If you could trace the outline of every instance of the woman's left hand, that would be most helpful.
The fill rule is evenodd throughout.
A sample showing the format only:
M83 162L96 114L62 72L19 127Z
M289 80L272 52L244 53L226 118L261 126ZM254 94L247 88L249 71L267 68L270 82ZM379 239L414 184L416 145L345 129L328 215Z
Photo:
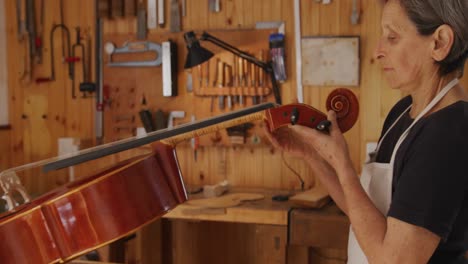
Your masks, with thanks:
M336 119L336 113L332 110L330 110L327 115L327 119L331 122L329 129L329 133L324 133L314 129L311 130L310 128L298 125L289 127L297 133L302 134L307 134L310 140L310 143L321 157L326 161L336 170L349 166L351 162L350 160L348 147L345 139L338 126Z

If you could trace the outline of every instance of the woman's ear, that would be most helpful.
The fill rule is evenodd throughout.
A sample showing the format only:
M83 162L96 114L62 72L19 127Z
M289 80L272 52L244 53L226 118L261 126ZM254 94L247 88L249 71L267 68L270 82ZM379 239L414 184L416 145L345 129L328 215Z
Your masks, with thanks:
M454 39L454 33L452 29L449 25L444 24L444 25L439 26L436 30L432 35L434 43L432 54L433 59L437 61L441 61L445 59L449 54L453 45Z

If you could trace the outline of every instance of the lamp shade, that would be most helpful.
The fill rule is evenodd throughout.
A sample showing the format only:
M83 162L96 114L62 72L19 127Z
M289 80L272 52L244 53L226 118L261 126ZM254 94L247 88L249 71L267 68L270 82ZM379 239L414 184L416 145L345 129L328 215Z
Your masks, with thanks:
M184 67L186 69L194 67L205 62L215 55L214 54L208 50L202 47L201 46L193 31L191 31L184 34L184 38L186 43L188 52L187 54L186 61Z

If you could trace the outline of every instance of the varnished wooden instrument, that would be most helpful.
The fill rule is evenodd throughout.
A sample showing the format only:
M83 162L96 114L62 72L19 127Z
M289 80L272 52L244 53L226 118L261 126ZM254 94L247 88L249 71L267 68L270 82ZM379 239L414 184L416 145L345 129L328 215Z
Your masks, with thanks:
M0 215L0 259L2 263L59 263L64 262L130 234L142 226L160 217L181 203L186 201L187 197L174 148L181 141L243 123L256 120L264 120L271 131L292 123L318 128L326 119L326 115L308 105L294 104L279 106L272 103L265 103L194 123L182 125L171 129L159 130L139 138L133 138L81 151L68 157L61 157L22 166L4 171L0 173L0 185L3 190L3 196L9 207L9 211ZM97 174L70 183L30 201L15 172L31 168L41 167L45 171L63 168L143 145L152 143L153 150L152 154L133 158L118 164ZM338 124L343 132L349 130L357 120L358 104L353 92L343 89L333 91L327 102L327 109L333 109L337 112ZM20 192L26 202L18 206L13 197L13 192Z

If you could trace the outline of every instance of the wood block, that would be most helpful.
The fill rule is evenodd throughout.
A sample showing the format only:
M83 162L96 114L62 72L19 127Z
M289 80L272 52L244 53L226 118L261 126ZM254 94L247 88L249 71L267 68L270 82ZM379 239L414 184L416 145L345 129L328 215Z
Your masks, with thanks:
M244 201L250 201L264 199L264 195L260 194L250 193L236 193L234 194L228 194L220 197L212 198L201 199L191 200L187 201L186 204L197 207L202 208L212 208L210 209L222 208L233 207L238 205Z
M330 198L327 190L322 186L317 186L309 190L290 197L290 201L298 205L313 208L321 208L325 205L330 201Z

